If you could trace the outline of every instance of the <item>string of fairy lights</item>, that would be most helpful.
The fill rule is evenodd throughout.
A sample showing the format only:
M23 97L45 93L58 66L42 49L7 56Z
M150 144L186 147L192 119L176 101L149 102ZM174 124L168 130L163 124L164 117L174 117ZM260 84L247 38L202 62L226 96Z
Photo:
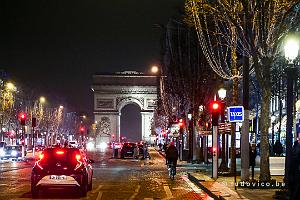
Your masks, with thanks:
M192 13L194 25L198 36L198 40L209 65L213 70L216 74L225 79L230 80L237 78L242 78L242 73L237 67L236 58L229 60L230 56L235 56L234 52L243 55L250 56L250 52L247 46L249 46L245 38L244 34L239 34L243 31L240 31L226 19L229 19L225 11L222 21L218 18L213 15L202 14L200 20L199 13L199 7L197 7L196 2L193 0L189 2ZM209 26L208 22L213 23L214 27ZM238 21L239 27L241 27Z

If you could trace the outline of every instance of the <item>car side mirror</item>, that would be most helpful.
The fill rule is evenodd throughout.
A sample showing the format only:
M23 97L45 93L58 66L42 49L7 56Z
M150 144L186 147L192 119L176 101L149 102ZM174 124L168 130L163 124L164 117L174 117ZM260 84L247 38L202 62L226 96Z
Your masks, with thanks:
M89 159L89 163L91 164L96 162L92 159Z

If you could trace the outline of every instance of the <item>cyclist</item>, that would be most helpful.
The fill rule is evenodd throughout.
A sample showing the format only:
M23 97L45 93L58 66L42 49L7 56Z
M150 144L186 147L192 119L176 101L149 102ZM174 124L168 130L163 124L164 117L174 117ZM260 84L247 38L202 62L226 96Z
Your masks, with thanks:
M172 164L173 164L174 169L175 167L175 172L176 174L176 169L178 157L178 151L174 144L174 142L172 142L168 145L170 146L166 149L165 155L166 153L166 161L169 166Z

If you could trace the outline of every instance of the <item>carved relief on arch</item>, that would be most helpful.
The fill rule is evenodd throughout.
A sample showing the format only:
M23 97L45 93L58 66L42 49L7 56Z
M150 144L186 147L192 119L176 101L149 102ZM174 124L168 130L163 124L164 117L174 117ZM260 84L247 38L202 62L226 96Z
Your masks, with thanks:
M132 103L137 103L141 110L145 109L144 108L144 97L139 97L139 98L128 96L130 97L117 97L116 100L117 109L119 110L123 108L126 105Z
M97 126L97 135L110 135L111 133L111 123L109 117L101 117L101 120L97 123L96 128Z

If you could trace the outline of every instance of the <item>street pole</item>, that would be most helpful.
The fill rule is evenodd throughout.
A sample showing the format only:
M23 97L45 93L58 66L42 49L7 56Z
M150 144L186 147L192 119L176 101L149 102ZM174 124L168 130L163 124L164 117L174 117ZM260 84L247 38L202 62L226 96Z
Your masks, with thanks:
M219 126L215 125L213 127L213 165L212 163L213 167L213 171L212 176L215 180L216 179L218 178L218 127Z
M25 156L25 125L22 125L22 140L20 141L24 141L22 143L22 158L26 157Z
M35 130L33 129L35 129L33 125L32 127L32 131L33 145L33 158L35 155L35 145L36 147L35 143L35 139L36 139L34 135L35 134Z
M188 158L189 162L191 162L193 161L193 144L194 130L193 115L192 117L189 121L189 160Z
M222 156L221 154L222 160L220 166L220 171L224 171L223 172L228 170L227 166L226 157L226 147L227 147L225 142L226 138L226 132L225 115L225 105L226 105L224 100L222 100L221 103L221 114L220 112L221 118L221 123L225 124L224 125L224 130L222 134Z
M289 64L290 66L286 69L287 71L287 104L286 111L287 115L286 128L286 149L285 168L285 177L284 179L287 184L289 178L288 176L289 174L289 169L291 161L292 151L292 143L293 137L292 133L293 125L293 87L294 79L296 72L295 68L294 68L293 64Z

